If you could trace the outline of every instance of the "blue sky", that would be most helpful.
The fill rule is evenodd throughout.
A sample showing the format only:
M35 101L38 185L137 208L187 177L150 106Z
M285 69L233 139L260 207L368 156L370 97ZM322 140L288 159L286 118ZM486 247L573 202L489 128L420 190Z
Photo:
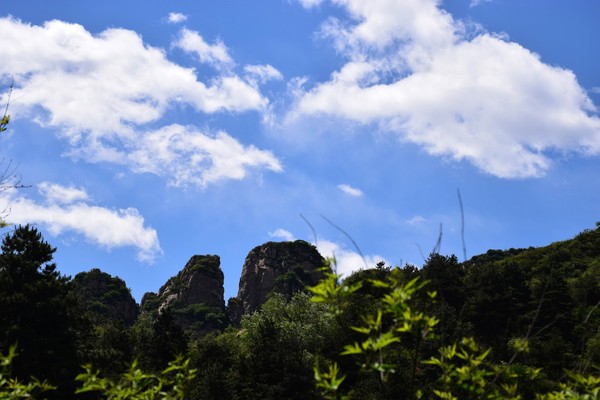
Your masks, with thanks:
M592 1L448 0L319 0L120 2L3 0L0 6L0 36L3 40L0 79L4 105L12 78L15 84L10 101L11 127L0 139L4 167L12 162L26 189L2 191L0 199L9 223L34 223L57 249L55 259L61 272L70 275L95 267L125 279L138 302L145 291L155 291L194 254L219 254L225 275L225 297L235 296L244 258L252 248L270 240L301 239L316 243L324 256L336 255L343 274L384 259L389 264L420 263L436 242L442 225L441 253L462 256L461 217L456 190L460 188L465 212L465 238L468 257L493 248L540 246L570 237L600 221L600 25L600 3ZM364 261L350 240L327 220L342 228L359 245Z

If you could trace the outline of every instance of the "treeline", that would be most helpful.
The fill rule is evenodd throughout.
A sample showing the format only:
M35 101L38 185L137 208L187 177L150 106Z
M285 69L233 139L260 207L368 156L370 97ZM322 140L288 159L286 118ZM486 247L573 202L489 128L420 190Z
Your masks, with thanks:
M408 265L393 268L383 264L354 273L340 282L332 272L314 288L301 290L289 300L274 292L256 313L243 317L240 326L230 326L193 339L177 324L169 308L140 313L124 282L95 269L71 278L61 275L52 261L53 249L32 226L19 227L4 237L0 256L0 353L6 354L15 343L17 356L13 358L10 374L25 383L33 377L44 379L57 388L40 394L44 399L112 398L92 391L74 395L81 383L74 380L89 363L111 381L119 381L135 359L139 370L158 377L179 354L187 358L185 399L311 399L332 398L375 399L449 398L465 399L496 398L532 399L597 398L600 386L600 226L580 233L577 237L542 248L492 250L461 264L455 256L431 255L421 269ZM154 395L145 398L170 398Z

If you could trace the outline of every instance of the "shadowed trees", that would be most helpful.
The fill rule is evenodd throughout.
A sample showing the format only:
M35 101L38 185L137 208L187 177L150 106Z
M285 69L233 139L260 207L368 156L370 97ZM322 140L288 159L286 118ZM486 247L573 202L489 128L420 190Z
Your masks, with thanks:
M0 352L6 353L11 345L16 344L18 356L14 362L13 371L16 376L26 380L32 375L42 379L46 379L66 391L73 387L73 380L80 367L77 355L77 338L80 327L80 315L77 310L76 299L71 289L69 278L60 274L52 260L55 249L46 242L35 228L27 225L18 227L4 238L2 242L0 258L0 333ZM61 391L53 392L60 397Z

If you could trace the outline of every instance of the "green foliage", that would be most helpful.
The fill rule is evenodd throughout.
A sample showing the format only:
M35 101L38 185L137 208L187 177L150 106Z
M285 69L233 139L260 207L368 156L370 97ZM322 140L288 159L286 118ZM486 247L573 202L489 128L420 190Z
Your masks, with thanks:
M132 329L132 340L134 344L134 355L142 368L149 371L156 372L166 367L171 360L179 354L185 354L188 349L188 340L185 334L179 325L175 323L174 317L172 311L168 308L161 311L154 319L152 315L145 313L141 314Z
M392 358L402 347L412 353L413 370L431 367L440 372L433 374L435 380L423 381L421 386L414 384L419 377L412 373L410 381L403 383L411 389L403 397L454 399L474 399L514 400L534 397L539 400L578 399L598 399L600 391L600 377L596 375L586 375L579 372L565 371L568 380L554 385L554 389L541 389L549 386L540 367L513 363L518 355L529 353L531 349L530 334L544 302L538 301L536 312L525 337L515 336L507 340L506 349L514 353L509 362L496 362L490 357L493 349L482 347L474 338L466 337L448 346L441 346L437 355L422 361L419 356L420 342L436 340L433 330L438 327L438 319L416 309L423 304L415 303L426 284L417 278L406 281L407 272L396 268L384 279L372 279L367 281L370 286L383 289L378 307L361 315L362 325L348 327L363 336L362 340L345 345L340 355L353 356L359 360L358 365L360 373L378 373L380 384L377 396L372 389L368 398L391 398L390 391L381 387L403 366ZM348 372L343 372L338 363L318 361L314 367L315 385L326 399L366 398L360 387L348 383ZM312 301L331 305L337 315L342 315L350 297L364 285L365 281L353 279L349 282L355 290L338 281L338 277L331 274L318 285L310 290L316 294ZM452 283L457 288L461 281L445 277L436 284L448 293L449 288L444 286L444 282ZM598 306L589 306L584 323L588 323ZM446 275L452 271L440 270L435 276ZM436 292L428 292L428 297L433 301ZM582 279L595 279L584 273ZM516 264L507 263L503 265L513 266ZM547 291L543 291L542 296L547 295ZM430 270L425 272L432 276ZM594 338L587 341L593 343Z
M353 293L360 289L362 285L362 282L358 282L354 284L340 284L339 281L340 276L332 272L331 266L336 264L335 258L331 259L327 259L324 267L322 270L324 275L323 279L316 285L312 287L308 287L308 289L313 295L311 301L315 303L324 303L328 305L330 310L336 315L340 315L344 307L344 304L349 294Z
M0 132L3 132L7 130L7 125L9 124L10 120L10 115L6 114L0 119Z
M338 327L332 315L327 313L324 305L312 303L308 294L299 292L288 302L282 294L274 294L255 314L243 318L240 336L243 356L240 361L239 376L243 383L240 392L240 398L265 399L310 399L317 398L316 390L312 389L314 376L313 367L317 353L328 352L337 347Z
M197 377L190 391L188 398L192 399L213 400L225 400L239 398L240 388L244 386L244 379L247 379L244 370L243 361L246 355L240 336L237 331L231 329L219 334L212 333L198 339L192 343L190 351L191 365L197 368Z
M518 393L518 369L514 368L508 364L498 364L490 363L487 359L490 353L491 349L484 350L477 344L473 338L463 338L460 342L440 349L440 356L431 358L423 363L438 367L442 372L442 376L438 379L439 384L438 388L433 390L434 395L441 399L473 399L516 400L522 398ZM527 379L535 380L540 373L539 369L526 368ZM517 340L515 345L520 349L527 349L524 340Z
M536 395L536 400L596 400L600 398L600 376L588 375L584 375L566 371L569 381L560 384L560 390L555 391L545 394L540 394Z
M218 257L214 256L196 256L191 259L186 266L185 270L189 273L196 271L201 271L209 276L221 279L223 279L223 273L220 267L220 262Z
M174 316L181 317L188 321L194 321L186 330L186 332L205 332L224 329L228 323L228 318L226 312L222 308L208 305L204 303L197 303L193 304L189 304L183 307L175 303L171 308Z
M36 229L29 226L19 226L11 233L4 237L1 248L0 261L0 328L0 352L5 352L16 343L19 356L13 363L13 372L16 378L27 380L31 375L46 380L60 388L49 396L59 397L73 387L73 379L79 368L80 362L77 351L81 330L87 327L84 323L68 278L61 275L51 261L55 249L47 243Z
M133 362L128 370L122 374L116 379L103 377L89 365L84 367L85 372L78 375L74 380L81 382L81 386L74 393L78 394L93 394L95 399L118 400L179 400L184 398L189 386L196 376L196 370L190 368L188 360L178 356L164 370L157 374L147 373L138 368L137 362ZM40 381L32 377L29 383L24 383L11 376L11 367L16 355L15 346L11 346L7 355L0 354L0 399L12 400L37 398L42 393L57 389L45 381Z
M294 266L288 271L277 277L274 282L273 292L285 294L289 300L294 293L306 289L304 288L312 283L312 275L301 265Z
M7 354L0 354L0 399L13 400L32 398L36 394L54 389L54 387L44 381L40 381L34 378L31 382L24 383L11 376L11 368L13 360L16 356L16 346L11 346Z
M130 365L133 359L131 329L116 320L92 324L87 334L80 344L80 359L107 373L111 376L115 376L126 370Z
M314 368L314 376L317 387L325 398L340 400L344 400L349 398L349 396L344 395L339 392L340 386L346 378L345 376L340 376L341 372L337 363L331 363L327 365L327 369L323 370L317 358Z
M299 260L290 258L277 283L284 293L271 295L256 313L242 317L241 328L230 327L223 332L227 316L221 307L172 301L166 309L157 294L144 295L145 308L131 328L114 312L130 294L124 282L95 270L71 280L59 274L51 260L54 250L33 227L19 227L3 239L0 258L0 350L2 365L0 372L0 398L70 398L230 400L245 399L436 399L598 399L600 390L600 223L595 230L586 231L571 240L540 248L489 252L462 264L453 256L431 255L423 267L390 268L381 263L375 268L357 271L344 280L330 271L336 260L328 260L320 283L291 297L287 289L299 288L308 278ZM180 319L198 319L186 328L200 332L210 325L220 331L189 337L182 331ZM186 267L188 271L207 273L212 269L200 256ZM186 281L179 275L170 282L175 289ZM78 378L80 389L74 379L84 362L89 365ZM177 354L188 354L189 363L180 358L170 363ZM230 309L239 309L238 300L230 301Z
M413 365L410 386L414 386L416 377L416 366L420 355L421 341L433 338L433 329L438 323L437 319L416 310L410 305L417 292L425 286L425 282L421 282L416 278L403 282L405 276L400 269L396 269L387 274L386 280L372 279L368 282L373 288L385 289L375 311L362 315L362 324L358 326L350 326L352 330L362 335L362 339L351 344L345 345L340 355L353 356L355 357L362 373L376 373L382 385L388 381L388 375L396 373L396 366L387 360L395 354L393 347L406 340L412 345L410 357ZM348 298L363 286L362 282L339 283L339 276L329 273L319 284L309 290L315 294L312 301L331 305L337 315L341 314ZM325 398L333 399L339 398L341 385L347 377L340 372L337 363L329 363L326 371L322 371L317 362L314 373L317 385L325 394ZM431 292L427 293L432 300L436 294ZM335 264L335 260L330 261Z
M85 372L77 376L76 380L80 382L82 386L75 393L95 393L97 399L116 400L170 400L183 399L187 388L194 378L196 371L189 367L189 361L182 357L178 357L168 364L167 368L156 374L147 373L138 368L137 362L133 362L129 370L121 375L118 380L100 377L99 372L93 370L90 365L85 366Z
M97 268L94 268L89 271L79 273L72 279L72 284L78 296L78 302L81 308L88 313L88 317L92 320L94 324L112 324L119 323L130 327L135 321L138 311L138 307L124 281L118 277L114 277L104 272Z

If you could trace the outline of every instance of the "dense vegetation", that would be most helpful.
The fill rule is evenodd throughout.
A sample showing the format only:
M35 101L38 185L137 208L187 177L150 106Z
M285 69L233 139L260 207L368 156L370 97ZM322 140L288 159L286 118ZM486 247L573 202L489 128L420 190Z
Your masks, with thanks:
M355 273L341 281L330 273L317 286L299 291L291 299L274 293L255 314L244 316L240 326L226 326L197 338L187 334L169 309L138 311L137 305L122 307L129 294L123 281L95 269L72 278L61 275L52 261L53 248L30 226L18 227L3 238L0 257L0 332L0 398L23 398L23 392L50 399L88 398L291 399L351 398L356 399L452 398L461 399L597 399L600 392L600 223L595 229L582 232L576 238L541 248L493 250L460 264L456 257L432 254L421 269L408 265L393 268L382 264Z

